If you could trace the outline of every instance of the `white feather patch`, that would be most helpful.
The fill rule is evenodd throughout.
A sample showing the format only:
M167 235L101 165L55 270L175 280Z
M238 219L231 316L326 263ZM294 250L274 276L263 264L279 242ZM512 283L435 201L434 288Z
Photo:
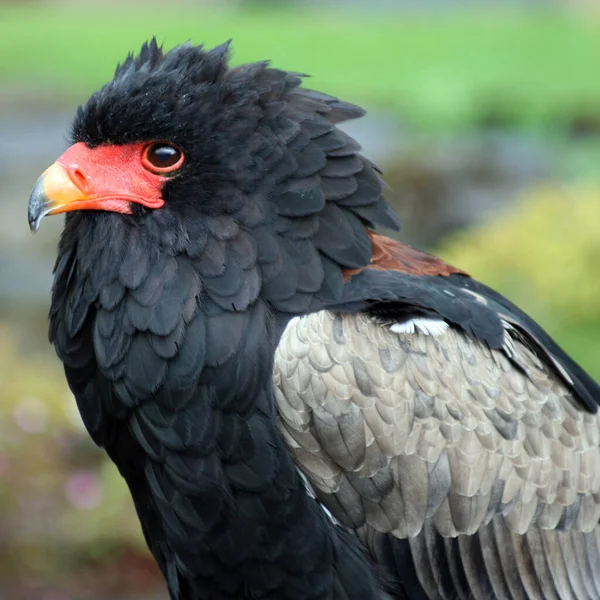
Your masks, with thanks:
M512 358L516 352L516 347L509 332L514 329L512 325L503 319L501 320L504 330L503 349L509 358Z
M414 318L401 323L393 323L390 328L392 332L397 333L412 334L417 331L427 335L440 335L444 333L448 330L449 326L446 322L438 319L418 318Z

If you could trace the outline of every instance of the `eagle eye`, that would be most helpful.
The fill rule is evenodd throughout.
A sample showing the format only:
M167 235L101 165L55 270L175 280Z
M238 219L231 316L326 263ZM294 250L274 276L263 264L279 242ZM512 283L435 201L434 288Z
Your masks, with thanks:
M142 160L143 167L152 172L158 174L168 174L177 170L182 164L184 160L184 155L178 148L170 144L162 142L159 142L150 144L144 148Z

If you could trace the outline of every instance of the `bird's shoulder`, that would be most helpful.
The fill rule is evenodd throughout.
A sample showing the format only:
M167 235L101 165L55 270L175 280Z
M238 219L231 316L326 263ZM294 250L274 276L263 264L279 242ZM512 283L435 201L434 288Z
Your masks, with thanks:
M370 234L373 247L373 257L370 265L359 269L344 271L346 286L343 300L338 307L341 312L360 310L398 322L421 316L439 319L473 339L479 340L491 349L504 351L510 358L513 339L530 349L573 393L576 399L589 410L596 411L600 402L600 385L558 345L535 320L501 294L473 278L466 272L447 263L435 256L383 236ZM514 367L519 368L519 364L514 361Z
M275 356L276 400L281 430L297 462L335 518L354 528L365 527L403 537L418 535L425 523L432 523L443 536L472 533L501 512L512 531L524 533L534 523L545 529L565 528L586 531L597 522L600 511L600 420L592 409L600 396L597 385L566 357L535 322L495 292L440 262L445 274L417 274L404 268L365 269L347 278L345 294L337 310L323 311L293 319L285 330ZM418 262L418 251L413 249L407 254ZM437 264L433 256L425 264Z

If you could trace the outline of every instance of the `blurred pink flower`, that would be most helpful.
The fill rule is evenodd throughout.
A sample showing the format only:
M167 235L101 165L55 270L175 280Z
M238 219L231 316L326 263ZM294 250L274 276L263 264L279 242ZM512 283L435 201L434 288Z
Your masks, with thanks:
M96 507L101 502L103 495L103 485L99 477L95 472L87 471L79 471L71 476L68 480L65 487L65 494L68 500L76 507L82 509L91 509Z

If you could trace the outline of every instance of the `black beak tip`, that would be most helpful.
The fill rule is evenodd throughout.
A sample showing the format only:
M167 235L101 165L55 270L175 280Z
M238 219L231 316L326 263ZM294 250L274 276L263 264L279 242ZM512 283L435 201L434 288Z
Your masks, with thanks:
M28 213L28 221L31 232L35 234L38 231L41 219L38 216L35 211L32 210L31 200L30 203Z
M31 232L35 234L38 230L42 219L50 210L50 202L44 192L43 177L41 177L36 183L29 200L28 209L28 221Z
M39 222L35 219L32 220L30 217L29 221L29 225L31 233L34 234L39 230Z

